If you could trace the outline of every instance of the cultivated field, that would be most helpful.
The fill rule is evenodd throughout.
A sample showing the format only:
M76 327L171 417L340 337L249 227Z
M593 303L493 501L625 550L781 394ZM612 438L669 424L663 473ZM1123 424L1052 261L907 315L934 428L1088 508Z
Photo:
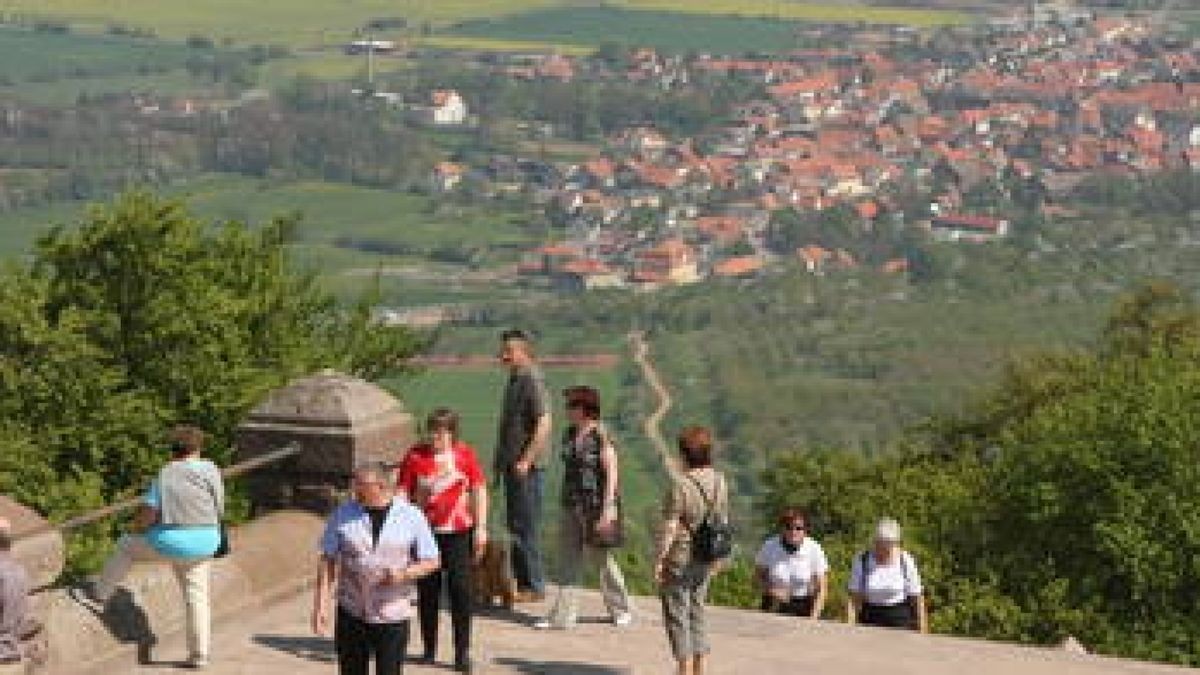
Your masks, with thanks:
M459 44L469 46L490 42L564 43L593 47L606 43L618 43L633 46L651 46L667 52L700 51L737 54L749 51L781 51L798 47L796 31L801 22L745 16L722 16L691 13L628 10L609 7L582 7L578 8L553 8L495 19L472 20L455 26L451 30Z
M919 26L950 25L967 22L969 17L961 13L941 10L863 6L845 2L829 3L794 2L775 0L613 0L611 4L632 9L652 10L673 12L777 18L797 21L896 24Z
M589 11L599 4L553 0L192 0L185 2L166 0L5 0L0 5L0 14L9 17L55 19L99 29L114 23L151 29L164 39L181 39L195 35L244 44L277 44L304 48L337 46L372 19L405 19L414 30L427 23L434 28L463 20L501 17L555 7L566 7ZM963 14L949 11L766 0L613 0L606 5L631 9L709 15L724 15L808 21L890 23L923 26L959 23L967 19ZM519 39L504 41L447 42L440 36L429 45L509 50L547 47L527 44Z
M275 216L296 213L302 216L299 232L303 260L335 276L348 269L415 264L436 268L429 260L432 253L454 249L479 249L481 255L515 260L520 249L536 244L539 240L524 229L521 216L501 210L466 207L434 208L434 200L418 195L315 181L275 183L232 175L208 175L172 187L164 193L184 198L195 213L205 218L241 220L252 224L264 222ZM0 213L0 260L24 254L38 235L54 224L72 225L85 215L86 204L78 202ZM372 253L362 248L339 246L346 238L377 243L382 252ZM360 278L346 283L360 288L363 282Z
M488 16L499 16L556 4L556 0L158 0L4 0L0 5L0 12L9 15L56 18L71 22L102 26L113 23L149 28L164 38L182 39L194 34L244 43L277 44L304 47L339 44L372 18L403 18L418 24L425 21L437 23Z
M132 74L147 74L182 68L194 51L180 44L93 35L76 35L36 31L13 27L0 27L0 84L8 86L30 82L45 83L65 78L88 78Z

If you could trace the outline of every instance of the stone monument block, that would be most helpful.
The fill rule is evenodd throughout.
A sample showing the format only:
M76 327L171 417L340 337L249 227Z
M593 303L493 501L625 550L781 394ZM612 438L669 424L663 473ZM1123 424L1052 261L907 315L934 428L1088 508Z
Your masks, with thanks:
M249 475L248 485L255 514L286 508L297 508L325 514L335 506L346 489L354 467L361 462L375 460L395 462L415 438L412 417L395 397L380 387L363 380L328 370L295 381L273 392L252 411L236 431L237 461L246 461L294 443L300 447L300 453Z

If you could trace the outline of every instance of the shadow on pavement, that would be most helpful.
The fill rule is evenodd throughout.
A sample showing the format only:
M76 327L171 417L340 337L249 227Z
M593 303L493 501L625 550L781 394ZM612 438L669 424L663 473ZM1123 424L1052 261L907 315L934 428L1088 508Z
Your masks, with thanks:
M254 643L307 660L324 663L336 663L336 657L332 640L327 638L294 636L266 635L255 635L253 639Z
M493 659L493 663L514 668L518 672L533 675L626 675L633 672L632 669L575 662L552 662L538 661L509 657Z

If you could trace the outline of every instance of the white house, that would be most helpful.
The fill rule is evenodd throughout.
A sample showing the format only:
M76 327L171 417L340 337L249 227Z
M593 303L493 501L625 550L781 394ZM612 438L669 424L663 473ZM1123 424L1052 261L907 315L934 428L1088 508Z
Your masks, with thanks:
M428 123L440 126L451 126L465 124L468 118L468 108L462 96L456 90L435 90L431 95L431 103L426 112Z

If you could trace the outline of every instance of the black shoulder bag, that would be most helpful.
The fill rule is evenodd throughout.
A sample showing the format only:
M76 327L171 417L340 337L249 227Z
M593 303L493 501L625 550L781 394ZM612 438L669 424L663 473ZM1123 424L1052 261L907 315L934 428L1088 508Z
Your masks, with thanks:
M706 515L695 528L691 530L692 546L692 557L694 561L706 564L711 564L729 557L733 552L734 530L726 518L717 516L715 501L719 496L723 476L719 478L716 484L717 495L711 499L697 480L691 475L687 476L695 485L706 505Z

